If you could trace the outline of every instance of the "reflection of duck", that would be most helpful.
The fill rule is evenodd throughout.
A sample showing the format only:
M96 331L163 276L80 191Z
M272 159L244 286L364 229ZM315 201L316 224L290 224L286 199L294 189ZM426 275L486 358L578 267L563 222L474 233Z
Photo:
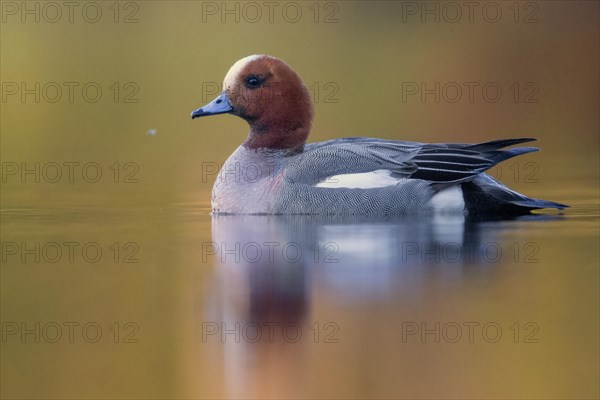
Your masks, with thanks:
M228 309L223 311L237 321L252 321L301 322L308 316L310 305L310 289L314 274L321 275L334 290L344 288L342 296L378 296L384 294L380 291L390 284L390 275L404 269L420 266L452 265L454 270L470 265L498 263L497 250L503 245L496 240L497 226L460 215L440 216L345 216L336 215L322 216L278 216L214 215L213 220L213 253L223 285L223 295L230 300Z
M255 322L301 322L307 313L307 302L306 261L303 253L311 246L303 241L304 226L296 220L272 216L213 216L213 242L217 250L216 259L219 262L224 283L235 286L227 289L237 300L238 311L244 310L244 315L237 319Z
M484 213L508 215L525 214L540 208L565 208L562 204L527 197L511 190L483 172L509 158L538 150L530 147L504 148L536 140L529 138L499 140L477 144L428 144L369 138L346 138L317 143L305 144L312 124L313 109L308 90L294 70L281 60L267 55L253 55L240 60L231 67L224 80L224 90L214 101L192 113L192 118L229 112L244 119L251 125L248 138L228 159L217 178L213 190L212 207L214 212L245 214L414 214L440 211L473 214Z
M474 275L488 275L507 258L495 259L495 253L485 253L495 246L507 247L496 239L497 232L519 225L519 221L482 222L459 216L368 217L364 216L284 216L214 215L212 221L212 258L216 264L217 284L207 295L212 308L208 313L217 333L207 340L215 351L221 351L213 345L223 344L222 356L228 397L281 397L281 393L304 393L311 382L310 360L327 345L326 337L339 340L340 346L361 345L363 340L374 341L386 334L385 330L366 331L369 335L362 337L356 332L366 332L363 328L347 325L349 310L362 310L361 324L387 326L400 337L399 325L404 317L412 321L419 312L424 297L437 295L440 285L468 286ZM378 302L391 302L396 305L395 312L377 316ZM301 331L298 337L297 328L284 332L286 325L297 325ZM543 219L545 216L528 216L527 219ZM315 329L321 334L315 340ZM262 333L257 340L257 327Z
M507 244L498 239L498 233L527 221L543 221L560 217L541 215L522 216L511 220L490 220L459 215L391 216L291 215L287 216L215 215L212 221L212 252L223 284L222 291L227 300L227 308L222 312L237 321L256 322L301 322L309 316L311 286L315 274L333 290L344 290L338 294L345 297L386 295L381 291L390 285L390 276L409 269L417 272L420 267L441 269L445 265L453 273L479 266L493 266L512 259L514 242Z

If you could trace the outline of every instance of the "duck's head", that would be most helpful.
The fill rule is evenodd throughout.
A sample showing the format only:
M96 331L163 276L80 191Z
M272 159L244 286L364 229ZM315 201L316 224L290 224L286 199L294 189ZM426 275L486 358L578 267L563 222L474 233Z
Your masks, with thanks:
M254 149L261 148L301 150L309 134L313 116L313 106L308 90L297 73L282 60L268 55L252 55L237 61L230 69L224 79L222 93L212 102L192 112L192 118L228 113L239 116L250 124L250 132L243 146Z

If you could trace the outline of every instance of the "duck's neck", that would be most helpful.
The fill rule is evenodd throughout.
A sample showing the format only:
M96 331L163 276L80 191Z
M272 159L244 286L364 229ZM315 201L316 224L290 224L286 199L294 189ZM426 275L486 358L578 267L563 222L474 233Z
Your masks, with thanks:
M277 119L269 119L261 118L260 120L248 121L250 127L250 131L247 138L243 144L247 148L252 149L265 148L278 150L283 149L293 152L301 152L309 135L311 127L311 114L302 116L300 115L286 117Z
M291 131L287 130L283 131L269 129L265 130L260 130L252 129L244 143L243 146L250 149L256 149L265 148L277 150L289 150L292 152L301 152L303 148L309 133L308 129L299 128Z

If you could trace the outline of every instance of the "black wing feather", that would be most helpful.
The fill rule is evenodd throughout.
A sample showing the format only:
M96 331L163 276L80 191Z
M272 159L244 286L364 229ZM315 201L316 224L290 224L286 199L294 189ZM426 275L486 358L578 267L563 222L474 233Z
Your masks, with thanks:
M423 146L419 152L410 160L418 166L417 171L411 174L410 178L422 179L437 182L457 182L464 181L489 169L498 163L513 157L540 150L532 147L523 147L504 150L499 150L505 147L535 140L531 138L523 138L519 139L508 139L498 140L477 144L453 144L449 145L443 144L431 144Z

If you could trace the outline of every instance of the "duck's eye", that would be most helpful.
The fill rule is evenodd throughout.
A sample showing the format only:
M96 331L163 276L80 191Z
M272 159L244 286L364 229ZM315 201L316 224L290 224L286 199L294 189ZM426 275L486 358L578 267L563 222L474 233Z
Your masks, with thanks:
M246 78L245 82L247 87L250 88L255 88L259 87L262 83L262 80L258 77L254 75L250 75Z

